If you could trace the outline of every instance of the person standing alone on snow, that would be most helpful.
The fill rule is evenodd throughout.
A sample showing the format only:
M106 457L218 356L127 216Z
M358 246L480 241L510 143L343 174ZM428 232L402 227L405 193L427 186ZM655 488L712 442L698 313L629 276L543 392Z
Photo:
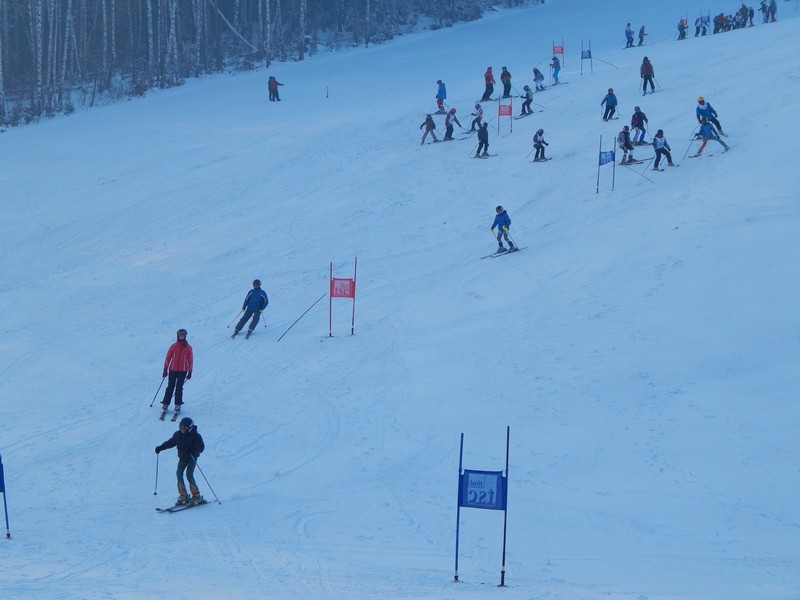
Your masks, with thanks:
M483 95L481 101L486 101L490 100L491 96L494 91L495 80L492 73L492 67L488 67L484 75L485 85L485 90Z
M270 101L280 101L278 86L282 86L283 84L278 82L274 76L270 76L268 80L268 84L269 98Z
M647 57L645 55L640 70L641 77L643 81L643 97L647 92L648 82L651 89L651 94L654 93L654 70L653 66Z
M191 418L183 417L179 424L179 428L170 439L155 447L155 453L158 454L162 451L177 446L178 464L176 473L177 481L177 487L179 494L176 505L186 504L190 502L196 505L201 504L205 501L200 494L194 478L194 471L198 457L205 449L204 442ZM183 475L184 471L189 484L189 490L191 494L191 499L189 499Z
M612 118L616 111L616 107L618 103L618 101L614 93L613 88L608 88L608 93L601 102L601 106L605 105L605 110L603 116L603 120L607 121Z
M437 83L438 87L437 92L435 97L437 102L437 112L441 113L445 113L444 100L447 98L446 87L442 80L438 80Z
M534 161L537 162L542 161L546 161L545 152L545 146L550 145L544 140L543 133L544 133L543 129L539 129L534 136L533 140L534 144L534 147L536 151Z
M507 211L501 206L496 206L496 216L490 230L494 236L494 230L497 226L498 230L496 237L498 244L498 248L497 253L507 251L503 244L503 238L509 244L509 251L513 251L516 249L514 245L509 239L509 232L511 221Z
M428 114L424 122L420 125L420 129L425 128L422 139L420 145L424 144L426 138L429 134L432 136L434 143L439 141L434 131L436 127L435 123L432 117L432 115Z
M634 36L632 28L630 23L627 23L625 31L626 43L625 48L633 47L634 40Z
M261 314L267 306L269 302L266 292L261 289L261 281L257 279L253 281L253 288L247 294L243 303L242 309L244 314L237 324L231 337L235 337L252 317L252 321L249 326L246 338L249 338L259 321Z
M177 340L170 347L167 352L163 369L163 378L169 377L167 388L163 397L161 419L163 419L172 399L173 393L175 397L175 415L180 412L183 402L183 385L186 380L191 379L193 367L193 351L186 338L188 332L184 329L178 329L177 334Z
M644 38L647 34L645 32L645 27L646 26L642 25L639 31L638 36L639 41L638 42L638 46L642 46L644 43Z

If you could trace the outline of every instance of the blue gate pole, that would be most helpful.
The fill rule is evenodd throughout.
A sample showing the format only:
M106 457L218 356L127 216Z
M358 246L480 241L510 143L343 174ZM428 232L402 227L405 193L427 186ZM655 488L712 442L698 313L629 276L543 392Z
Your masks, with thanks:
M7 503L6 498L6 494L4 480L4 471L2 462L2 458L0 455L0 493L2 493L3 497L4 510L6 527L6 538L11 538L8 517Z
M459 468L458 486L457 507L456 543L455 544L455 563L454 582L459 582L458 567L459 539L460 525L460 500L463 457L464 434L462 431L460 443Z
M499 587L504 587L505 585L506 548L507 528L507 511L508 489L509 450L510 432L510 426L507 426L506 462L505 471L505 480L504 515L503 540L501 578Z

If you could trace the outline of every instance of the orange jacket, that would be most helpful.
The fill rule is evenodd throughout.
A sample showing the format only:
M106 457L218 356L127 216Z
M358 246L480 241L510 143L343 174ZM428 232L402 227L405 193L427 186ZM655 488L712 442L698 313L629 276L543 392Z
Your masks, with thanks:
M489 67L485 73L484 77L485 79L485 83L488 84L495 84L495 81L493 76L491 67Z

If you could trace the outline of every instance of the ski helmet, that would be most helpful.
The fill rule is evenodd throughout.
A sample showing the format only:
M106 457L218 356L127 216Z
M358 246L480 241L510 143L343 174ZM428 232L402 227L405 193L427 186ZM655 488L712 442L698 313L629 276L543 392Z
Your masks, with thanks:
M253 286L261 286L261 281L259 279L255 279L253 282Z
M480 108L480 104L478 103L476 103L475 106L476 109Z
M179 337L182 333L185 337L188 333L187 330L186 330L182 328L176 331L177 334Z
M608 93L613 93L613 88L608 88Z
M500 213L501 212L504 210L502 206L500 205L499 204L496 208L496 212Z
M700 103L704 103L704 97L700 96L701 97L698 97L697 101Z
M543 129L540 128L537 132L538 135L542 135L543 133Z
M629 126L625 125L624 127L623 125L623 130L626 131L630 130L629 129Z
M527 91L528 90L530 89L528 85L525 85L523 89Z
M189 417L185 417L180 420L179 425L181 427L191 428L193 424L193 420Z
M456 113L456 107L455 109L454 107L450 109L450 113Z
M634 112L638 112L640 111L640 107L638 106L636 106L634 110L636 111Z

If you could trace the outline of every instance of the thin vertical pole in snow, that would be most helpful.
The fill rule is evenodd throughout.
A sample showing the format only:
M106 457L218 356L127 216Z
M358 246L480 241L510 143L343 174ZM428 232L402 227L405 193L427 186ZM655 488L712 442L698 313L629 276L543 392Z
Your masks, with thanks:
M596 193L600 194L599 193L600 170L600 162L599 158L598 158L597 177L597 182ZM600 137L600 145L598 157L602 156L601 155L602 153L602 134Z
M506 462L505 471L505 476L504 521L502 557L501 576L499 587L504 587L505 585L506 548L507 532L507 510L508 488L509 453L510 431L510 426L507 426Z
M458 569L459 535L460 531L460 510L461 488L461 481L463 458L464 432L462 433L460 443L459 468L458 470L459 474L458 481L457 512L456 537L455 552L455 565L454 582L459 582Z
M332 292L329 295L329 337L332 337ZM330 264L329 282L329 286L332 285L333 278L332 275L332 261Z
M352 311L351 328L351 336L354 335L354 327L355 305L355 290L354 288L353 299ZM354 257L354 266L353 287L355 288L357 268L357 257Z

